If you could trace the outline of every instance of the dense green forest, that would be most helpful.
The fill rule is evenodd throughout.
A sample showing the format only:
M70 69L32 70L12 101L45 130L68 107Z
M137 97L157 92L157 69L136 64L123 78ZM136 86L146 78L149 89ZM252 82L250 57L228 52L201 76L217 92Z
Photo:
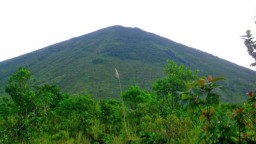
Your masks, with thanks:
M37 85L35 78L27 68L20 68L11 76L5 89L10 97L2 97L0 105L0 143L60 143L75 144L79 143L110 144L136 144L143 143L147 144L172 143L182 144L203 143L219 143L224 144L247 143L256 144L256 93L248 88L247 99L244 103L234 104L224 103L220 101L223 88L221 84L223 77L214 77L210 75L200 76L198 72L191 70L183 65L179 65L172 61L168 61L164 70L165 76L152 83L152 91L146 90L135 85L131 85L128 90L122 90L122 73L118 73L118 69L113 69L113 77L116 77L116 83L119 88L120 97L117 99L106 99L96 100L90 95L76 95L66 94L59 88L53 85L43 84Z

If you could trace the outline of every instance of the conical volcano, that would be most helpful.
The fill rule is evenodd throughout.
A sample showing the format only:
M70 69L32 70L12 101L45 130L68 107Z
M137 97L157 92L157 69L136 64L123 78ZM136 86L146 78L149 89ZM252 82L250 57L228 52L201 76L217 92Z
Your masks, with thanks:
M221 76L225 78L223 84L229 91L238 94L234 96L232 101L243 99L244 95L240 95L253 88L256 78L250 76L255 75L255 72L246 68L237 65L212 55L181 44L155 34L144 31L138 28L132 28L120 26L112 26L100 30L64 41L38 50L0 63L0 75L1 93L4 94L4 88L10 75L20 67L24 67L29 68L36 78L36 83L40 84L47 83L56 85L62 88L65 92L74 94L89 93L98 98L113 98L118 97L120 93L118 81L115 76L115 68L118 70L123 91L131 85L138 85L146 89L150 89L153 82L158 78L164 76L162 72L167 60L173 60L179 64L183 64L194 70L199 70L201 75L206 75L210 74L214 76Z

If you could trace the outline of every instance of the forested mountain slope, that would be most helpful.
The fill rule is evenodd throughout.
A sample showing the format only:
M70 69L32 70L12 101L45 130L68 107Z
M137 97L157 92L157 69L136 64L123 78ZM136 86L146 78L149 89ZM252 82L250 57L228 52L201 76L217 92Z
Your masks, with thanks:
M239 101L245 98L245 93L249 90L254 88L256 80L256 72L224 60L212 55L192 48L154 34L146 32L138 28L130 28L119 26L112 26L81 36L70 39L12 59L4 61L0 63L0 93L4 96L4 88L9 76L20 67L25 67L29 68L36 78L38 84L45 83L54 84L60 87L69 93L89 93L98 98L118 97L119 87L118 82L114 75L114 69L117 68L120 75L123 88L126 89L130 85L139 85L143 88L150 89L153 82L158 78L163 76L162 71L168 59L175 61L179 64L183 64L194 70L199 70L201 75L206 75L210 74L214 76L220 76L226 79L221 83L228 89L230 97L228 101Z

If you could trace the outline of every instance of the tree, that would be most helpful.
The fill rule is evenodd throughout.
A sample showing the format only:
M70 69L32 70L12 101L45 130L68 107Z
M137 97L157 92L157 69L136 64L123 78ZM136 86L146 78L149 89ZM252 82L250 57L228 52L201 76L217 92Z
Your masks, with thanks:
M13 140L16 135L16 130L15 132L16 126L16 121L18 116L17 115L17 108L14 104L9 98L3 97L4 98L0 98L0 143L13 143L14 140Z
M195 80L197 76L197 73L191 70L183 65L179 65L177 64L173 61L167 61L167 65L165 67L164 72L166 75L166 77L158 80L153 84L153 90L156 92L159 99L160 105L161 107L162 115L166 115L172 113L173 110L178 107L179 96L177 92L185 90L186 87L185 82L193 80Z
M25 68L19 68L17 72L12 75L9 80L8 84L6 88L6 92L10 95L13 101L18 108L18 121L16 127L17 135L19 140L24 141L28 140L28 133L29 121L31 113L35 110L35 95L34 91L30 88L31 80L31 74L29 70Z
M46 107L44 108L49 107L46 109L53 109L58 106L59 102L67 98L67 96L62 94L57 86L47 85L49 84L45 84L41 86L35 86L35 90L37 98L37 106Z
M149 101L153 101L151 100L155 98L150 94L142 90L141 90L139 86L131 86L126 92L122 95L126 105L128 105L129 108L133 110L136 110L138 108L139 104L146 103L151 102Z
M119 101L111 99L109 100L104 100L100 101L100 120L101 122L104 126L104 131L107 133L111 134L115 134L115 135L119 134L122 126L122 109L122 105Z
M31 82L31 74L29 70L24 68L19 68L17 72L10 77L8 84L6 88L6 92L10 95L13 101L19 108L19 112L21 115L25 115L32 111L34 109L35 105L34 101L35 93L31 90L30 86Z
M15 115L18 116L14 119L16 120L14 131L16 132L17 140L22 143L37 134L43 133L44 128L48 127L46 123L49 118L49 113L58 106L60 101L64 100L65 95L61 94L58 87L45 84L41 86L35 85L32 84L32 75L28 69L24 68L19 68L17 72L12 75L9 80L6 88L6 92L10 95L12 101L17 110Z
M162 79L157 80L155 84L154 83L153 88L157 93L158 95L162 95L163 96L169 94L167 93L176 94L177 91L180 91L184 89L185 88L185 84L184 81L194 80L197 76L196 73L191 70L183 65L179 65L173 61L168 60L164 70L164 72L166 75L166 77Z
M240 133L241 135L242 129L246 129L249 134L248 133L246 138L245 138L247 142L251 141L255 143L256 139L256 134L255 136L256 130L255 126L256 122L256 98L255 91L249 91L247 94L249 97L246 103L244 103L244 105L236 110L234 114L234 120L235 118L237 125L238 123L239 131L239 140L241 140ZM251 66L256 66L256 40L255 42L254 38L251 33L251 30L247 30L246 33L246 35L241 36L244 41L244 43L247 48L249 55L253 57L255 60L255 62L250 65Z
M96 107L96 103L94 99L91 97L87 95L84 95L80 96L76 96L70 97L60 102L59 106L56 110L58 115L60 116L58 121L62 122L60 126L64 129L68 130L71 136L75 136L77 132L81 132L87 136L92 138L91 135L91 129L94 121L98 116L99 112Z
M246 33L246 35L244 35L243 34L242 39L244 39L244 43L247 48L249 55L255 59L256 62L256 60L256 41L254 40L254 36L253 38L250 30L247 30ZM256 66L256 63L255 61L254 63L253 63L249 66Z
M255 60L255 62L250 65L251 66L256 66L256 42L254 39L254 37L252 35L251 30L246 30L246 35L243 35L241 36L244 41L244 43L247 48L249 55L253 57ZM255 23L256 25L256 20Z

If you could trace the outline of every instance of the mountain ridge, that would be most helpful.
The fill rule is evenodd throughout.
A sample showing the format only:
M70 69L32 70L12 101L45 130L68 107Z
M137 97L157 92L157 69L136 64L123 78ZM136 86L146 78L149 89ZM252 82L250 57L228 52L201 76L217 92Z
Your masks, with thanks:
M117 81L114 77L114 68L117 67L120 73L125 90L130 85L136 84L149 89L154 80L163 76L162 70L165 64L167 59L175 60L178 64L183 64L194 70L200 69L201 75L206 75L211 74L215 76L222 76L229 80L229 82L223 82L224 85L230 87L232 90L241 89L241 94L253 88L256 79L252 78L248 78L248 75L256 74L256 72L223 59L217 57L211 54L181 44L155 34L144 31L138 28L129 28L117 25L105 28L80 36L72 38L20 56L15 58L0 62L0 84L4 85L11 74L16 71L18 67L25 67L29 68L38 80L38 83L45 83L56 84L68 92L75 93L91 93L95 96L100 98L117 97L118 93L118 85ZM2 92L4 88L0 87ZM233 78L238 76L239 74L239 78ZM223 74L228 72L228 74Z

